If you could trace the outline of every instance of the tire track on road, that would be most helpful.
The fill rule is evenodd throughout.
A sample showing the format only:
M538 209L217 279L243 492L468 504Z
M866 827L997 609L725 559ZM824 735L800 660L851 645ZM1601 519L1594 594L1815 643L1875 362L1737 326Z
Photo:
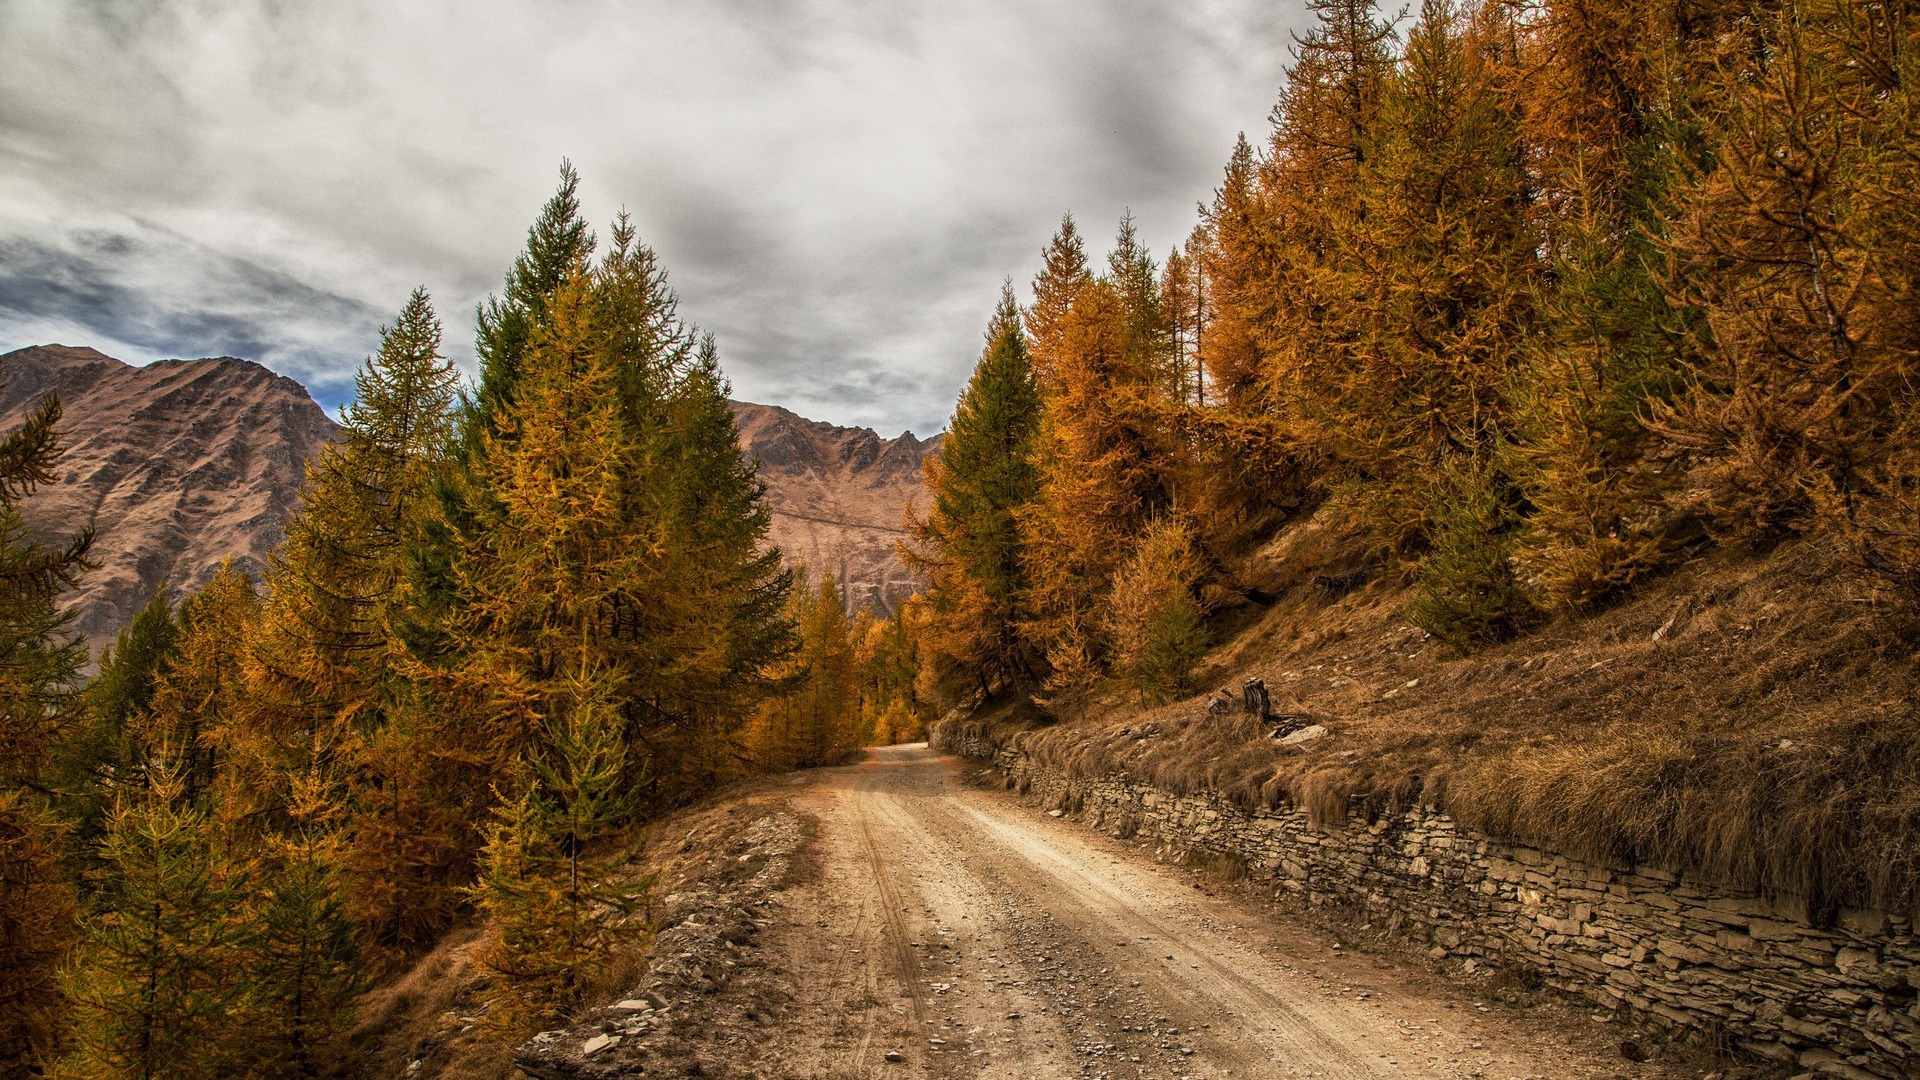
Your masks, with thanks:
M963 813L1011 862L1010 876L1026 881L1025 891L1049 905L1067 926L1082 930L1086 942L1136 979L1152 980L1163 1003L1183 1002L1192 1016L1238 1015L1267 1026L1245 1030L1266 1052L1254 1055L1212 1037L1235 1067L1249 1067L1279 1061L1315 1061L1321 1075L1366 1080L1389 1068L1390 1056L1369 1048L1398 1033L1352 1029L1351 1020L1307 1014L1267 986L1292 980L1223 936L1192 925L1196 913L1165 909L1158 917L1144 910L1139 897L1125 895L1061 849L1072 842L1070 837L1041 838L1026 825L963 803ZM1150 939L1163 960L1141 960L1141 945ZM1104 943L1125 935L1136 944L1126 953ZM1176 920L1190 923L1174 931L1166 924ZM1097 937L1089 931L1097 925L1110 931ZM1313 992L1307 987L1296 987L1303 999ZM1220 960L1222 955L1232 956L1235 967Z

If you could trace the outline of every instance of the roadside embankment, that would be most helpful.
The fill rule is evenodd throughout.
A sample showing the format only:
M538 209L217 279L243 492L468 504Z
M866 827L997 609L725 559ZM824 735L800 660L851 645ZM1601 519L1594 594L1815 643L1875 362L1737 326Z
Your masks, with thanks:
M745 1038L729 1030L736 1017L714 1015L714 995L743 972L759 968L757 936L773 920L780 893L796 879L798 861L809 836L809 825L786 804L774 780L759 782L759 798L727 792L710 800L705 813L680 815L673 824L687 830L677 846L667 842L650 961L640 981L616 1001L591 1010L571 1025L539 1033L513 1051L513 1065L537 1080L606 1080L649 1075L704 1075L701 1052L743 1043Z
M1073 775L1030 752L1028 732L997 737L956 717L934 728L934 746L993 764L1008 787L1116 835L1149 837L1171 851L1204 851L1245 863L1250 878L1314 905L1347 905L1463 964L1510 966L1535 971L1551 986L1672 1029L1677 1036L1723 1042L1822 1075L1857 1078L1912 1076L1920 1072L1920 949L1908 917L1878 911L1842 910L1815 926L1803 902L1764 899L1654 866L1605 865L1478 834L1428 805L1375 819L1317 824L1305 810L1287 806L1247 809L1215 790L1176 794L1118 770L1095 776Z

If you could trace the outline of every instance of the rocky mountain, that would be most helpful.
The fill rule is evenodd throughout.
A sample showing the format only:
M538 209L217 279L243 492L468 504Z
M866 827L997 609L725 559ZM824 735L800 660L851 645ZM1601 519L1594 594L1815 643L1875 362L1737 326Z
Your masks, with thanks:
M921 463L938 449L940 435L922 442L909 432L888 440L865 428L846 428L806 419L780 407L737 402L733 406L743 448L758 459L773 511L772 539L794 562L806 565L814 575L832 574L850 605L868 604L885 613L918 586L894 550L903 535L907 507L926 503Z
M88 348L49 345L0 354L0 432L15 426L46 392L60 395L65 443L58 482L41 489L25 505L30 525L51 541L92 523L98 568L86 574L73 600L77 628L97 653L163 581L176 588L195 589L229 556L254 574L260 572L293 510L306 463L333 438L339 429L299 383L241 359L164 360L138 368ZM920 462L938 444L905 434L896 439L808 420L778 407L734 402L743 448L760 461L774 513L771 541L818 573L832 573L852 603L871 603L886 611L915 585L893 551L908 503L922 496Z
M227 557L255 574L262 570L295 504L306 462L334 437L337 427L300 384L249 361L233 358L161 361L137 368L91 349L51 345L0 355L0 431L12 427L48 392L59 394L65 443L58 482L41 489L24 504L30 526L54 539L91 523L97 531L92 556L99 566L85 575L73 602L77 628L97 652L163 582L186 589L199 587Z

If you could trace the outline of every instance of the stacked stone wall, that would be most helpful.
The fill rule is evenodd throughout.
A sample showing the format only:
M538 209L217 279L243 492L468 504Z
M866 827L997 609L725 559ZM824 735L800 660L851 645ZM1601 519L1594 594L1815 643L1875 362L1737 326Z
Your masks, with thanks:
M1071 778L1013 746L995 747L976 734L943 724L935 732L935 746L993 763L1011 787L1043 805L1076 814L1111 833L1153 839L1172 851L1201 850L1244 862L1251 878L1314 903L1361 907L1376 922L1463 960L1529 969L1556 988L1702 1038L1717 1039L1818 1074L1854 1078L1920 1076L1920 948L1908 918L1869 911L1841 911L1832 926L1811 925L1801 905L1725 890L1658 867L1604 866L1478 834L1430 808L1371 823L1317 826L1303 810L1246 811L1212 792L1176 795L1121 774L1092 779Z

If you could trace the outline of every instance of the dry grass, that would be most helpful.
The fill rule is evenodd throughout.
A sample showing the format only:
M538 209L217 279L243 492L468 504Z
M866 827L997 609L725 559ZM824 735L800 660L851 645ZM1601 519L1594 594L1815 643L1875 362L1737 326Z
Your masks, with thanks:
M1239 884L1249 880L1248 862L1239 855L1216 852L1203 847L1188 848L1181 861L1184 865L1212 884L1219 886L1229 886Z
M432 951L394 979L376 986L363 1000L355 1038L365 1049L357 1063L356 1075L367 1077L415 1076L460 1078L464 1080L508 1080L515 1075L506 1046L475 1021L475 996L483 970L475 961L487 942L480 928L469 926L450 932ZM422 1062L419 1069L408 1069L415 1060Z
M1122 769L1178 793L1211 787L1247 807L1292 805L1326 820L1387 815L1420 804L1436 806L1489 833L1612 864L1651 864L1689 871L1726 886L1805 900L1816 919L1844 906L1912 910L1920 896L1920 708L1915 708L1917 623L1907 609L1846 572L1839 554L1817 539L1795 542L1765 556L1723 550L1681 568L1611 610L1558 622L1517 642L1465 656L1453 655L1400 617L1407 588L1389 575L1335 599L1312 581L1355 565L1348 539L1318 519L1288 529L1257 557L1253 571L1275 603L1242 623L1202 670L1208 685L1237 687L1249 675L1266 680L1277 712L1300 714L1331 728L1334 734L1297 750L1281 746L1248 716L1208 716L1203 697L1142 711L1115 695L1080 703L1056 725L1024 734L995 730L1076 776Z

